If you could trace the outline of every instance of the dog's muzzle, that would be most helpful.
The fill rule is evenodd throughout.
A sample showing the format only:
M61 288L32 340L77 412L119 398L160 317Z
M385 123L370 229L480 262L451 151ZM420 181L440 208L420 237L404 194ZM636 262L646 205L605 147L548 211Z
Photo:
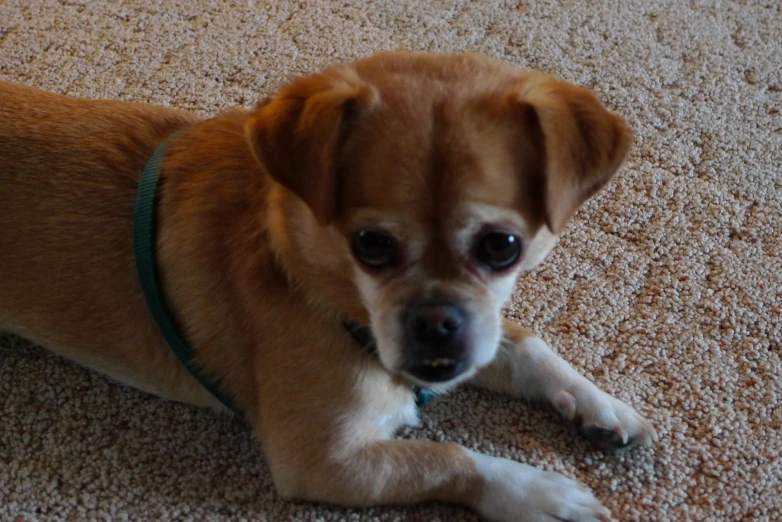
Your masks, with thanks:
M468 369L470 362L466 342L469 317L463 308L453 304L438 302L419 302L408 307L403 314L404 342L404 365L402 369L411 376L422 381L430 383L447 382L457 377Z

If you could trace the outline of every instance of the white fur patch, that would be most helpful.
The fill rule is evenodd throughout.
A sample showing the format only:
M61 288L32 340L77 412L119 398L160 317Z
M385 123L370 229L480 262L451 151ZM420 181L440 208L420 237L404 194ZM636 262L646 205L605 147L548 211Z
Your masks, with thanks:
M390 439L403 426L419 426L420 422L412 391L394 382L384 370L376 367L363 369L364 373L357 379L355 392L359 398L357 407L345 412L340 424L340 434L339 441L332 449L331 458L335 461L343 461L352 457L355 450L370 441Z
M418 413L418 409L414 401L410 400L405 406L391 413L379 415L375 420L378 431L385 438L391 438L397 430L404 426L418 427L421 423Z

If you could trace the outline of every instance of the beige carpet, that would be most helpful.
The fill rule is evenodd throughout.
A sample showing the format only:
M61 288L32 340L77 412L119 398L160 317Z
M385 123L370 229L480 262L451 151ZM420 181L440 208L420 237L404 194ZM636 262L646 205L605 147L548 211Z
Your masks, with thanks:
M0 77L75 95L150 102L212 113L233 104L250 104L291 76L388 48L446 51L478 49L524 67L542 69L595 89L609 106L625 116L637 133L636 148L615 184L580 213L548 263L522 280L510 314L535 328L567 358L606 389L631 402L654 421L662 437L656 448L613 457L594 450L548 411L469 389L435 401L423 414L424 428L405 431L400 436L457 441L475 449L535 464L586 481L621 521L782 521L782 15L779 1L498 1L418 2L413 0L283 1L0 0ZM212 414L163 401L112 383L8 336L0 340L0 521L66 520L475 520L460 508L438 505L361 511L280 501L276 496L258 445L242 426Z

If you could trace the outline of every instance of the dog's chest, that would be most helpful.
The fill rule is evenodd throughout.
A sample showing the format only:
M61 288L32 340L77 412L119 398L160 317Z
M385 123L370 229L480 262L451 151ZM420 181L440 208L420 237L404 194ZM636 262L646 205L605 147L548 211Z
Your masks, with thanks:
M355 381L359 386L355 390L356 396L360 398L356 408L346 416L347 422L344 427L351 435L367 430L372 433L372 438L391 438L397 430L404 426L419 426L420 422L414 395L409 387L393 381L386 372L377 367L365 369L366 373Z
M378 415L375 420L376 427L379 433L385 437L391 437L399 429L404 426L411 426L415 427L420 426L420 420L418 414L418 409L413 399L406 401L395 410L384 412Z

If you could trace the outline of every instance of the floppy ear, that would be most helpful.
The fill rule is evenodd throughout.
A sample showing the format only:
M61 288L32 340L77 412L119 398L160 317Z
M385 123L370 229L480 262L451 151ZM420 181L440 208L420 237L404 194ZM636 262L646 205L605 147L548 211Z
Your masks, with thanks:
M542 179L536 184L542 200L538 206L544 213L545 222L553 233L559 234L569 219L583 203L599 191L613 176L629 152L632 142L632 133L623 119L608 112L600 102L590 91L542 75L527 79L515 91L514 98L519 110L515 113L525 119L525 124L534 134L532 141L538 152L542 166Z
M301 198L308 206L320 224L327 225L334 219L338 190L338 172L339 152L349 128L362 111L379 97L373 87L361 81L353 70L347 67L333 68L321 74L299 79L287 86L276 96L258 106L246 125L245 132L252 149L271 177Z

